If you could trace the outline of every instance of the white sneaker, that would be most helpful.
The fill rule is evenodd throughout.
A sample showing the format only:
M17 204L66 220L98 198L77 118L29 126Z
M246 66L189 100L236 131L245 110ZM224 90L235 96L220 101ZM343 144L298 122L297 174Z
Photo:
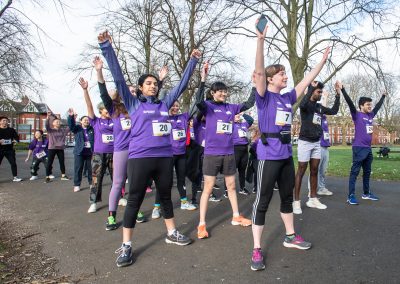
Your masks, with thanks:
M51 179L55 179L55 176L53 175L49 175L50 180Z
M79 192L80 190L80 186L74 186L73 191L75 192Z
M124 208L127 204L127 200L125 198L121 198L118 203L119 206L124 206Z
M22 179L16 176L15 176L12 181L14 182L18 182L22 181Z
M31 176L30 181L37 180L38 178L38 176Z
M154 207L152 213L152 219L157 219L161 217L160 210L160 208L158 207Z
M328 208L327 207L327 206L321 203L318 198L309 198L309 199L306 203L307 206L311 208L324 209Z
M301 203L301 201L299 200L297 201L293 201L293 213L296 214L302 214Z
M190 211L195 210L198 208L192 204L191 203L187 201L183 202L181 200L181 207L179 207L183 210L188 210Z
M97 211L97 207L96 203L92 203L94 204L91 204L88 210L88 213L95 213Z
M318 190L317 193L319 195L325 195L329 196L333 195L333 193L327 189L325 188Z

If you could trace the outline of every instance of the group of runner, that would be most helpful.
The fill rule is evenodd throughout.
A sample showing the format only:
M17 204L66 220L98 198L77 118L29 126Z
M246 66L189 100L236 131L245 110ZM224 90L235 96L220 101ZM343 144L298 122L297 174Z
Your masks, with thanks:
M178 84L168 92L161 92L163 79L167 72L164 67L158 77L152 74L144 74L140 76L136 87L128 85L125 80L108 32L99 34L98 39L102 54L106 61L117 90L108 90L103 75L103 61L96 56L94 62L102 103L98 104L96 114L88 92L88 82L83 78L79 79L87 109L87 116L80 117L80 124L76 123L77 116L73 109L68 109L68 127L61 127L60 118L49 113L46 125L48 138L43 138L43 131L36 131L35 138L31 143L26 161L32 156L31 171L31 180L37 179L38 164L43 163L46 169L46 183L52 180L52 165L56 154L59 160L62 180L70 180L65 174L64 151L66 134L70 131L75 134L74 163L74 192L80 191L84 166L89 170L87 175L90 188L90 201L89 214L97 211L97 203L102 200L102 183L107 168L112 178L112 187L109 196L109 210L106 226L107 231L116 229L116 215L118 204L126 205L123 220L122 245L117 251L117 267L127 266L133 263L132 236L136 223L145 221L140 208L150 185L154 183L156 191L152 218L164 217L167 233L165 242L180 245L188 245L193 241L176 229L171 194L174 167L177 178L177 185L182 210L201 210L196 236L201 239L210 237L207 227L206 218L209 200L219 200L213 195L217 174L223 174L225 183L225 196L229 199L232 210L231 224L246 227L252 225L254 248L252 252L251 270L263 270L265 266L261 243L265 222L265 217L274 189L279 191L281 217L285 227L283 246L305 250L311 248L311 243L304 240L295 230L293 213L301 214L300 192L303 175L310 163L309 198L305 205L311 208L324 209L328 208L318 200L317 195L333 195L325 186L325 177L329 156L329 132L326 115L335 115L338 111L341 93L348 103L355 126L355 137L353 145L353 161L349 182L349 192L347 202L352 205L358 204L355 194L355 182L361 167L363 168L363 199L378 200L369 187L372 158L371 145L372 121L383 102L385 94L372 110L371 98L361 97L358 103L358 112L340 81L335 84L336 96L332 108L327 107L327 93L324 89L324 84L315 80L325 64L331 49L326 48L321 61L289 92L281 93L287 86L288 79L284 66L279 64L264 67L264 42L268 27L263 32L257 31L257 47L253 80L254 86L247 100L240 104L227 104L228 86L220 81L211 84L205 97L205 87L210 64L206 61L201 68L201 81L189 112L180 114L179 98L185 90L201 56L201 51L194 49ZM12 144L19 141L15 130L7 126L8 120L4 116L0 120L0 163L4 156L9 160L12 167L13 181L19 181ZM239 192L248 196L249 192L245 187L245 179L255 182L253 191L256 195L251 220L239 214L235 179L236 169L239 173ZM291 133L292 107L306 91L300 103L301 126L298 147L298 169L296 175L292 154ZM258 126L252 130L249 148L248 131L254 121L252 117L243 113L255 104L258 112ZM192 199L188 200L185 184L186 176L192 183ZM200 191L203 177L204 184L198 205L196 194Z

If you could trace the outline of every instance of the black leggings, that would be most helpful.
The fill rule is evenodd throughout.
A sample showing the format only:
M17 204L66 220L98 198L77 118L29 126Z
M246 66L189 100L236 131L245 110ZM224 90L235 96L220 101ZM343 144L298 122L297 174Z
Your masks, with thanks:
M48 161L46 169L46 176L48 176L51 174L52 170L52 166L56 155L57 155L59 162L61 174L65 174L65 169L64 154L64 150L62 149L49 149L48 152Z
M126 228L133 228L135 227L137 215L145 196L147 184L150 178L153 178L156 186L157 192L160 196L161 212L165 219L170 219L174 217L172 201L171 200L171 191L173 179L173 157L154 157L152 158L134 158L128 160L128 169L129 191L127 204L124 215L123 226Z
M234 148L236 167L238 169L239 181L240 189L243 189L245 186L245 178L246 170L248 162L248 145L235 145Z
M6 158L9 162L10 163L13 176L16 177L17 175L17 168L16 159L15 150L0 150L0 165L1 165L3 158L6 157Z
M281 200L280 213L292 213L293 211L292 205L293 199L293 193L295 174L293 159L291 156L290 158L282 160L258 160L257 182L258 180L257 189L257 196L253 205L253 209L252 220L253 224L261 226L265 224L265 217L271 198L272 198L275 182L278 183L280 198Z
M177 179L177 188L180 195L180 198L183 199L187 197L186 194L185 184L186 164L186 155L184 154L182 155L174 155L173 157L173 161L176 175ZM158 192L157 190L155 197L155 204L160 204L159 190Z

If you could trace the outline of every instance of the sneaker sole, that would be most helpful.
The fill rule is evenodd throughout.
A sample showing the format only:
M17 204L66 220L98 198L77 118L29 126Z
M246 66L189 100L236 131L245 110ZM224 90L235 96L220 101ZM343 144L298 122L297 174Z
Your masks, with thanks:
M199 236L198 234L197 238L200 239L204 239L209 238L208 234L207 236Z
M251 226L251 222L250 224L243 224L239 222L233 221L231 221L231 224L234 226L241 226L246 227Z
M116 226L114 227L106 227L106 229L105 227L106 231L110 231L115 230L119 227Z
M334 194L332 193L323 193L317 192L318 195L323 196L331 196Z
M311 248L311 246L309 247L302 247L294 244L290 244L285 242L283 242L284 247L291 248L296 248L302 250L307 250Z
M299 215L302 214L302 211L295 211L297 212L293 211L293 214Z
M132 265L133 261L132 259L131 261L127 263L119 264L117 262L117 267L124 267Z
M321 208L320 208L316 206L310 206L310 205L306 203L306 206L310 208L313 208L322 210L327 209L327 207Z
M137 223L142 223L146 222L145 218L144 220L136 220Z
M350 205L359 205L359 203L353 203L348 200L347 199L347 203Z
M373 201L377 201L380 199L375 199L364 197L361 198L364 200L369 200Z
M190 240L187 242L183 243L172 241L166 238L165 241L167 244L175 244L181 246L185 246L191 244L192 241Z
M251 270L254 271L258 271L265 270L265 265L261 266L263 267L255 267L251 266Z

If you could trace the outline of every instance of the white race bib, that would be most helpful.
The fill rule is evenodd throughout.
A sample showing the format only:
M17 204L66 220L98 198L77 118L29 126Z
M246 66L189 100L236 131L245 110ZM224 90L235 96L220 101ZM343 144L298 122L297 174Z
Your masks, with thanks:
M114 137L113 134L102 134L102 142L107 144L108 143L112 142L114 141Z
M217 121L217 128L216 133L219 134L231 134L232 132L232 124L230 123L220 122L222 121Z
M153 132L153 136L165 136L170 134L171 130L171 124L169 123L153 122L152 124Z
M326 140L329 140L330 138L329 132L323 132L324 138L322 139Z
M202 147L205 147L205 140L203 140L201 144Z
M131 120L128 118L124 118L120 120L122 130L127 130L131 129Z
M195 137L194 132L190 132L190 138L194 139Z
M275 124L281 126L287 125L291 125L292 123L292 113L290 112L279 110L277 110L276 115L276 117Z
M371 125L366 125L366 130L367 134L372 134L373 132L373 126Z
M2 146L3 145L8 145L12 144L12 140L10 139L4 139L3 142Z
M39 159L45 157L46 155L47 154L43 151L42 151L38 153L36 153L36 157Z
M247 137L247 132L241 129L238 129L238 136L241 138Z
M314 112L313 121L312 119L313 124L321 125L321 116L319 114L315 113Z
M91 143L89 141L85 141L87 142L84 142L84 148L91 148Z
M185 139L185 132L184 130L180 130L174 129L172 130L173 136L173 140L180 140Z

